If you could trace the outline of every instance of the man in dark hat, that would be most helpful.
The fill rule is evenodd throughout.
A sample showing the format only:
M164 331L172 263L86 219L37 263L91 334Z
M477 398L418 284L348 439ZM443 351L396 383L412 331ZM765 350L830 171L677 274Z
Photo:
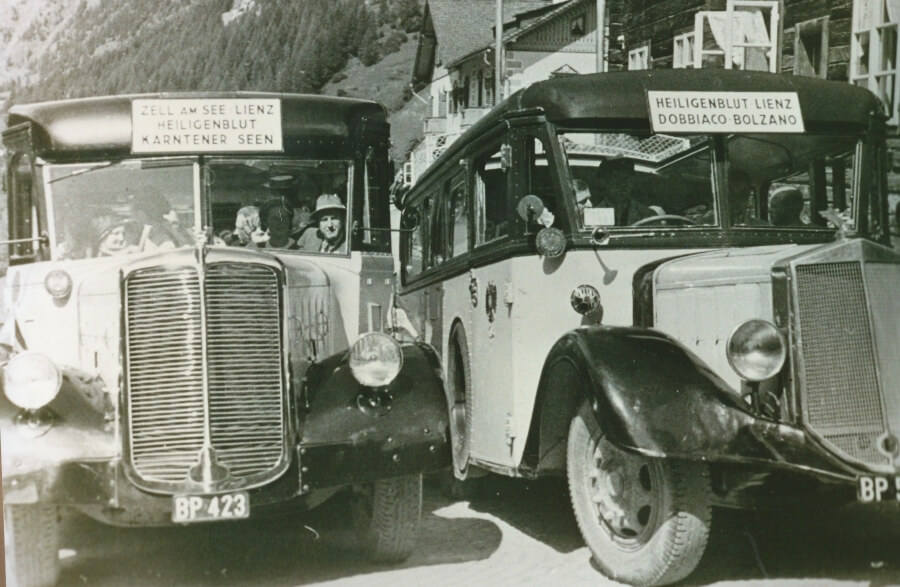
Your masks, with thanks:
M346 207L341 201L340 197L335 194L323 194L318 197L315 210L311 213L311 217L315 230L311 228L303 233L298 242L299 249L310 252L336 252L341 253L346 252L346 236L344 223L346 214Z

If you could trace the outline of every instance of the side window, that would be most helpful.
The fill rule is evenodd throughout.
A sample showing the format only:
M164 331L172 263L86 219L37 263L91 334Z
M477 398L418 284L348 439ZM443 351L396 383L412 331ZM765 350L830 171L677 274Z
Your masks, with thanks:
M447 208L447 228L449 257L457 257L468 252L469 248L469 235L468 224L469 212L466 194L466 176L464 172L459 172L444 184L444 198Z
M506 184L507 174L501 163L501 145L497 144L475 160L474 171L474 187L476 222L476 246L484 244L503 237L509 235L509 224L507 214L506 191Z
M425 268L425 260L429 250L427 246L429 233L431 198L429 197L414 206L413 210L418 215L418 224L415 229L408 233L407 250L406 262L404 267L406 279L414 277L422 273Z
M447 215L446 206L440 196L440 192L426 198L430 220L429 235L426 256L426 269L440 265L446 260L446 221Z
M25 239L37 237L37 214L34 206L33 191L33 178L30 160L24 155L15 159L10 166L10 199L11 207L9 211L10 239ZM11 264L33 260L36 250L35 242L25 242L10 245L10 260Z
M387 214L389 193L387 177L387 164L383 157L376 156L374 149L370 148L367 154L365 162L365 180L363 188L363 198L362 225L364 229L362 235L363 244L376 250L387 250L389 243L389 232L383 230L389 228L389 219ZM382 230L364 230L370 228L382 229Z
M543 142L539 138L532 136L525 136L526 175L526 189L524 193L517 195L520 197L526 195L537 195L542 201L546 212L542 218L534 218L535 221L548 226L553 222L560 210L557 200L548 160L548 155Z

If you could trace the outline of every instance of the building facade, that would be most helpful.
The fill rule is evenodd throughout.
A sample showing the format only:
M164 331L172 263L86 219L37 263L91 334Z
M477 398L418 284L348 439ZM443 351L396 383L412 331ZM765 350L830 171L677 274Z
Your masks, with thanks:
M422 29L413 72L413 87L430 96L430 111L424 123L424 138L414 151L405 167L406 182L413 182L455 138L492 108L502 98L537 81L557 76L593 73L608 67L608 50L597 41L597 22L608 20L608 7L601 1L602 18L598 18L597 0L503 2L502 51L499 92L498 96L495 26L496 20L496 0L430 0L426 3Z

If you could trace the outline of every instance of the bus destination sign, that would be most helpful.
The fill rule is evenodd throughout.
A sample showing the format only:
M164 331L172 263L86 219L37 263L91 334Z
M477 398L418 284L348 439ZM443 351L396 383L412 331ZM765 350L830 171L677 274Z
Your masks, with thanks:
M797 92L755 92L647 91L652 128L655 132L682 133L804 133L804 125Z
M132 103L132 153L267 152L279 152L284 149L281 128L281 103L279 99L266 98L230 99L135 99Z

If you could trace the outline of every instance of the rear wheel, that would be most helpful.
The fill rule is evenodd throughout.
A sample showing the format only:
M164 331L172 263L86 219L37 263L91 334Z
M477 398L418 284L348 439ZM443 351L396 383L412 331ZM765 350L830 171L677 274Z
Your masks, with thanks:
M9 584L21 587L46 587L55 585L59 578L60 566L58 555L58 514L56 506L41 505L12 505L4 507L4 526L6 534L6 558L7 576L13 581Z
M449 407L450 413L449 424L452 447L453 467L455 476L460 479L466 479L471 446L472 414L472 396L470 368L467 341L464 329L457 322L451 330L449 340L449 351L447 371L447 384L449 392Z
M651 458L621 450L606 439L586 401L571 422L567 448L567 469L571 500L579 528L596 562L609 577L636 585L664 585L686 578L699 563L707 542L711 517L708 470L704 464Z
M414 548L421 514L422 502L422 475L413 475L393 479L379 480L372 484L354 488L351 500L351 505L354 523L359 541L368 558L373 561L382 563L401 562L409 557Z

